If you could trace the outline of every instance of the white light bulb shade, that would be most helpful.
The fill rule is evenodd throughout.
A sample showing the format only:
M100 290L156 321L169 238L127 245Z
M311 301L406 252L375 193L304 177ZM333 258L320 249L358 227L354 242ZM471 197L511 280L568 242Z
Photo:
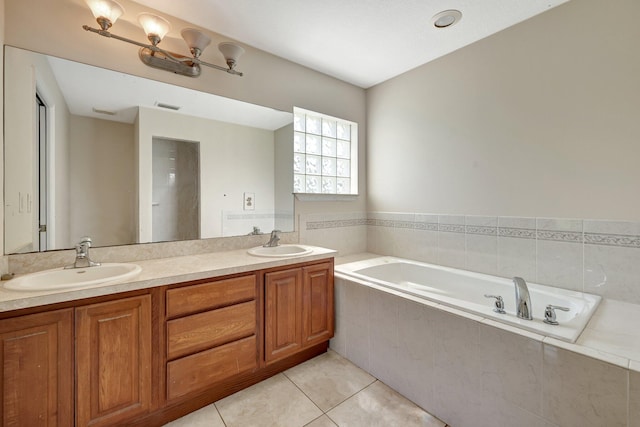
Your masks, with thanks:
M181 31L181 34L187 45L191 49L197 49L202 52L211 42L211 38L207 35L196 29L190 28L186 28Z
M159 16L153 14L147 13L142 13L138 15L138 20L140 24L143 28L148 37L151 36L155 36L162 40L166 34L170 31L171 27L170 23L165 19Z
M235 63L238 59L244 52L245 50L241 47L235 44L228 42L223 42L217 46L227 62L231 61Z
M113 0L85 0L87 5L88 5L96 19L104 19L108 20L113 25L121 15L122 16L124 12L124 8L120 4Z

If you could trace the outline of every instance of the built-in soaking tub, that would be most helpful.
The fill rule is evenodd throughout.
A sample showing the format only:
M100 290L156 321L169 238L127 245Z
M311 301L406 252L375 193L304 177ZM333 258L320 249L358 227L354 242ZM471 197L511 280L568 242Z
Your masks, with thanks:
M543 335L556 338L573 343L579 337L601 300L600 296L557 288L528 282L532 311L534 320L526 320L517 318L515 308L515 287L512 279L504 278L447 267L391 257L380 257L367 260L338 265L335 268L337 275L371 283L462 310L482 317L491 319ZM556 317L559 325L550 325L543 322L545 309L548 304L569 308L568 312L556 310ZM485 297L485 295L498 295L503 297L506 314L501 314L494 311L494 299Z

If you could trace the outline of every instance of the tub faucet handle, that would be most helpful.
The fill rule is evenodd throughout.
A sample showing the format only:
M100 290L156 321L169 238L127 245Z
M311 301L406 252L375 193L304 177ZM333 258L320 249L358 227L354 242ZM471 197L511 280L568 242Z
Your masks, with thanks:
M484 296L487 298L495 298L495 307L493 311L501 314L505 314L506 313L504 309L504 302L502 297L500 296L491 295L485 294Z
M546 306L545 311L545 316L544 323L552 325L557 325L559 324L556 319L556 315L555 310L561 310L566 312L570 311L570 309L566 307L556 306L550 304Z

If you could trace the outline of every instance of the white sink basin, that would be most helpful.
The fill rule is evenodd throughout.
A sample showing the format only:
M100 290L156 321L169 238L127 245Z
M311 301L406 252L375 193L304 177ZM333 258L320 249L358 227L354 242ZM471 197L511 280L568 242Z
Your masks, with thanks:
M261 246L252 248L247 251L251 255L263 257L288 257L301 256L309 254L314 250L310 247L292 244L294 245L281 245L273 247L265 247Z
M2 285L7 289L21 291L42 291L74 288L117 283L136 277L142 270L140 266L136 264L124 263L105 263L99 266L84 268L74 268L68 269L60 268L42 271L17 277L6 282Z

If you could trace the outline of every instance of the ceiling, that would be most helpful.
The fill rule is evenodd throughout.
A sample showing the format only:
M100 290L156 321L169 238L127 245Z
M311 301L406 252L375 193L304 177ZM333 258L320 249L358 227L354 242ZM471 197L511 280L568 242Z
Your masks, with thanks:
M178 107L180 114L270 130L276 130L292 122L293 114L211 94L105 69L54 57L47 57L59 87L72 114L126 123L134 123L140 106L151 108L164 108L159 105Z
M135 0L140 4L153 8L243 43L361 87L368 88L557 6L569 0L280 0ZM447 9L456 9L462 12L462 20L447 29L436 29L431 22L434 15Z

